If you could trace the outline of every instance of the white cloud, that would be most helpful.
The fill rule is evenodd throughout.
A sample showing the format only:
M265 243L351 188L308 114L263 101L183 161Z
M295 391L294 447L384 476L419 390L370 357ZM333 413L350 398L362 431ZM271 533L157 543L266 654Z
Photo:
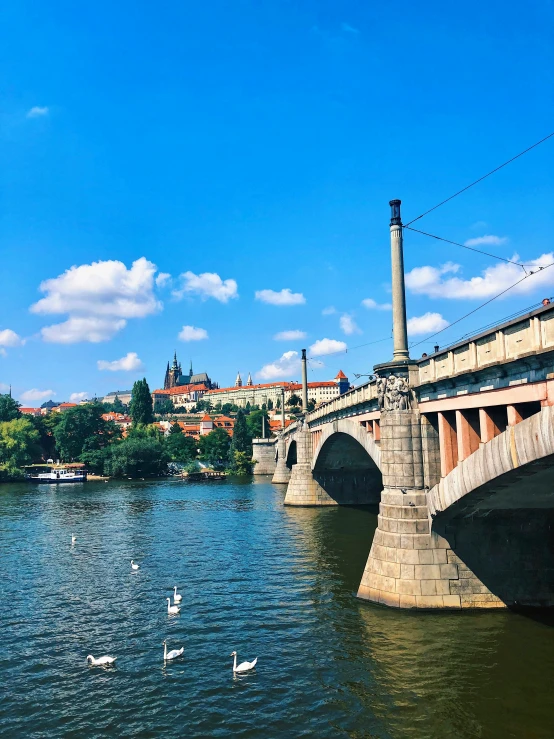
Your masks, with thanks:
M126 323L125 319L119 319L88 317L73 317L62 323L41 328L42 339L46 342L68 344L80 342L84 342L97 343L106 341L110 339L119 331L125 327Z
M111 361L101 360L97 361L98 370L119 371L137 371L143 369L143 364L136 352L129 352L127 355L118 360Z
M473 247L481 245L491 245L498 246L503 244L508 241L508 237L501 237L494 235L482 235L484 236L467 239L464 243L465 246Z
M294 375L299 373L301 366L301 361L297 351L289 351L282 354L281 358L263 366L257 374L259 378L267 380L273 380L281 378L291 379Z
M156 285L161 288L162 287L164 287L167 283L171 281L171 274L167 273L160 272L157 276L155 280Z
M203 301L211 297L223 303L227 303L231 299L238 298L237 283L234 279L230 279L222 280L220 276L216 273L204 273L197 275L190 271L188 271L180 275L181 287L172 293L177 299L181 299L187 294L199 295Z
M208 333L205 329L201 328L197 328L189 325L185 325L179 334L178 338L183 341L196 341L201 340L208 339Z
M270 289L266 289L255 292L255 298L260 301L266 303L279 306L286 306L303 304L307 301L302 293L293 293L288 287L278 292Z
M514 284L525 276L522 268L510 263L502 263L485 269L481 275L465 280L458 277L443 278L445 274L456 273L461 269L459 265L448 263L438 268L427 266L415 268L406 275L406 285L414 293L434 298L463 299L480 299L492 297ZM528 294L541 289L550 291L554 285L554 268L542 271L538 268L554 263L554 253L547 253L534 260L526 260L527 272L536 272L507 293L506 298L518 294ZM519 261L517 253L512 260Z
M155 265L141 256L129 269L121 262L113 260L95 262L91 264L72 267L58 277L41 282L40 289L46 296L30 307L31 312L39 314L69 314L68 321L43 328L41 332L45 341L63 343L73 343L81 341L99 342L107 340L123 328L128 318L141 318L161 310L162 305L153 294Z
M314 356L321 356L338 352L344 352L347 350L347 346L346 342L325 338L315 342L309 349L310 354Z
M45 401L47 398L51 398L57 394L52 389L41 390L34 388L24 392L20 395L20 399L24 404L29 403Z
M75 392L70 395L69 401L73 403L78 403L83 400L85 400L89 397L87 392Z
M17 333L10 329L4 329L0 331L0 347L13 347L20 346L25 343L24 341Z
M322 315L326 316L335 314L337 312L335 307L333 306L328 306L322 310Z
M299 330L286 330L278 333L274 335L273 339L277 341L294 341L303 339L307 336L306 332Z
M349 335L362 333L362 332L357 325L351 315L347 314L343 314L340 318L340 327L344 334Z
M410 318L407 322L407 330L409 335L416 335L439 331L445 328L449 325L449 322L438 313L428 312L421 316Z
M359 29L356 28L345 22L344 21L341 25L341 30L346 33L350 33L356 35L360 33Z
M372 310L372 309L376 310L387 311L392 309L392 305L389 303L378 304L374 299L370 298L365 298L367 299L362 300L362 305L368 309Z
M37 106L33 106L27 113L26 118L34 118L46 116L49 112L49 108L45 106L43 107Z

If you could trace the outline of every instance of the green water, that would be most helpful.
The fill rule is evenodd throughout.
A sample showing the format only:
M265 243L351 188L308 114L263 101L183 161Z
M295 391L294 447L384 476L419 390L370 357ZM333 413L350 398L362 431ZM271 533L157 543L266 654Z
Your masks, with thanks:
M376 526L376 512L362 509L292 509L283 507L284 488L265 481L188 484L174 481L47 486L9 485L0 486L0 634L0 735L8 737L327 737L374 738L554 737L552 698L554 666L554 631L552 621L507 613L411 613L375 607L354 598ZM256 671L234 679L230 652L237 649L239 660L259 658ZM176 583L184 597L180 615L168 617L165 600ZM118 656L116 669L86 667L87 654ZM170 649L185 646L184 657L164 667L162 641L166 638ZM130 570L131 557L141 564L137 574Z

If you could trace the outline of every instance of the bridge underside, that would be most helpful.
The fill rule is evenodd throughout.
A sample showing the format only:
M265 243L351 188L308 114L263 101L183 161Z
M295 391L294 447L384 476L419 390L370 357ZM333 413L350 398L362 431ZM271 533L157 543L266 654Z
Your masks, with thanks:
M466 495L434 518L432 529L447 541L459 564L460 578L457 585L451 582L451 592L471 594L481 584L508 606L554 606L554 454L517 468L488 482Z
M313 470L313 477L316 482L337 505L353 505L378 504L383 486L382 476L374 461L363 447L352 437L347 434L338 432L330 436L321 449Z

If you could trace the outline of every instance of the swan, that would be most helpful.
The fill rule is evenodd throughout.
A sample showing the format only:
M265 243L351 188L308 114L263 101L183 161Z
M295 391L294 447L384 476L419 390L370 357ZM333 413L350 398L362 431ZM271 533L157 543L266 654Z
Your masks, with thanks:
M174 586L174 603L180 603L182 600L182 595L178 594L177 593L177 586Z
M257 662L257 657L251 662L246 661L242 663L237 666L237 652L233 651L230 656L234 657L233 673L239 673L249 671L255 667Z
M166 641L164 640L163 644L164 648L164 661L169 660L173 660L181 656L184 651L184 646L180 649L176 650L172 650L168 652L167 651Z
M74 544L76 543L76 537L73 533L71 536L71 543Z
M118 657L104 656L95 659L92 655L87 655L87 662L89 662L91 666L112 666Z
M139 570L139 565L133 562L135 561L131 560L131 566L132 570Z
M178 614L180 611L180 607L173 605L172 607L171 603L170 598L166 598L168 605L168 614L172 615L174 614Z

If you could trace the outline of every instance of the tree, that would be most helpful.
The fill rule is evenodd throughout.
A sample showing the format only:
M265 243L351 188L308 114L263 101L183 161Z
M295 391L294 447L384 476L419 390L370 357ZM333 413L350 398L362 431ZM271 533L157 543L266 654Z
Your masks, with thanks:
M227 415L228 417L229 413L233 410L233 405L230 403L224 403L221 410L223 415Z
M171 460L176 462L187 463L195 459L197 452L197 444L194 438L185 436L178 423L174 423L170 428L169 433L165 440L165 446Z
M21 405L8 394L0 394L0 422L7 422L21 417L20 409Z
M111 409L114 413L119 413L123 414L127 412L127 406L122 402L120 398L116 395L112 404Z
M267 403L267 409L268 411L273 410L274 406L272 399L270 398Z
M251 438L269 438L270 434L269 418L267 412L268 411L258 410L253 412L246 418L246 422L248 429Z
M145 378L135 382L132 391L132 397L130 405L130 414L134 424L149 424L153 423L154 419L152 398L148 384Z
M315 411L316 403L314 399L309 399L308 401L307 410L311 413L314 409Z
M163 474L167 469L168 455L161 441L155 438L128 438L119 443L113 444L106 452L106 458L104 466L104 473L116 477L145 477Z
M247 415L249 414L251 410L251 406L250 401L247 401L245 408L245 412Z
M301 406L302 402L302 400L297 394L293 393L290 397L286 403L286 405L291 406Z
M252 474L252 467L254 463L251 456L246 452L234 451L233 454L232 467L234 472L239 475L247 475Z
M230 449L230 460L232 469L239 474L250 474L252 466L252 438L247 423L244 412L240 409L237 413L233 430L233 436Z
M119 428L111 421L105 421L102 417L104 410L100 403L91 403L86 405L74 407L60 414L60 418L54 428L53 433L58 451L61 458L67 461L76 460L82 453L104 448L112 441L119 438L121 434Z
M55 413L47 416L27 416L28 419L39 434L39 444L41 451L41 455L44 460L55 457L56 451L55 440L53 431L57 423L61 418L61 414Z
M216 469L223 469L229 463L229 450L231 441L230 437L223 428L217 428L208 434L200 437L199 441L200 457L201 459Z
M156 413L162 415L166 415L174 412L174 406L171 400L166 398L161 401L157 401L154 409Z
M278 396L276 403L276 408L279 409L281 408L281 400Z
M40 455L39 434L29 419L25 418L16 418L11 420L0 423L0 479L11 479L24 476L21 467L30 463Z

